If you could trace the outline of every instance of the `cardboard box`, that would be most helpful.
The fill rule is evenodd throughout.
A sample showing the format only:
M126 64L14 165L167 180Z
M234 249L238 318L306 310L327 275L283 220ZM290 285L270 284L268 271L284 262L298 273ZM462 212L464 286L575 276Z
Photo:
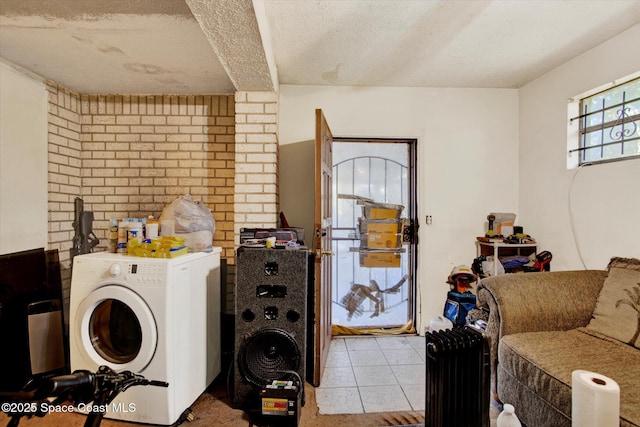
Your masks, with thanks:
M362 214L365 219L400 219L404 206L386 203L376 202L372 199L360 196L340 193L336 196L340 199L347 199L354 200L357 204L362 206Z
M400 219L400 217L404 208L402 205L397 205L378 203L367 203L362 206L363 216L367 219L377 220L388 219Z
M384 219L386 220L371 220L360 217L358 220L359 224L359 231L361 234L376 233L391 233L393 234L402 233L403 220Z
M371 249L392 249L401 247L402 243L402 220L368 220L360 218L359 228L361 239L361 247Z
M370 268L395 268L400 267L401 263L401 254L393 252L380 252L372 251L370 252L361 252L359 256L360 266Z
M402 233L384 233L370 232L372 233L361 234L361 248L372 249L393 249L400 248L402 244Z

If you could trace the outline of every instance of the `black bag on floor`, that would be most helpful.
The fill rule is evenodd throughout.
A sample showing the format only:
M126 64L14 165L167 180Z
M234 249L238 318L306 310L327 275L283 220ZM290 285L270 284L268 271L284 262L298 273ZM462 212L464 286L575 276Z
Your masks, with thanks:
M468 312L476 307L476 295L469 293L460 293L449 291L447 294L447 298L444 309L444 315L456 325L465 325Z

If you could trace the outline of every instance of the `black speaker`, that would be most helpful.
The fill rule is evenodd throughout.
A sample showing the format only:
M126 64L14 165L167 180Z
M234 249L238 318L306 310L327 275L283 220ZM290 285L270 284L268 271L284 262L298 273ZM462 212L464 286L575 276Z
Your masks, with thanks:
M300 381L300 387L304 387L306 346L307 306L308 254L307 250L295 250L240 247L237 251L236 266L236 281L233 404L236 408L248 408L259 398L260 391L274 380Z

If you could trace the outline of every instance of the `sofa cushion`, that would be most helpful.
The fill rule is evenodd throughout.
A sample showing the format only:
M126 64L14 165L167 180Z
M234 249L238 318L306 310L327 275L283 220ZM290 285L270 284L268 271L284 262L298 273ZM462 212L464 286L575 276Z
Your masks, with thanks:
M640 349L640 342L639 338L640 332L640 260L631 258L612 258L608 267L608 274L598 298L592 318L588 324L588 328L636 347Z
M571 417L571 375L573 370L580 369L596 372L614 379L619 385L621 390L621 417L624 421L623 425L640 425L640 388L636 385L640 383L640 351L633 347L584 328L580 328L567 331L529 332L505 336L499 343L498 352L499 363L502 369L518 380L523 386L540 396L546 402L567 416ZM499 399L504 398L498 389Z

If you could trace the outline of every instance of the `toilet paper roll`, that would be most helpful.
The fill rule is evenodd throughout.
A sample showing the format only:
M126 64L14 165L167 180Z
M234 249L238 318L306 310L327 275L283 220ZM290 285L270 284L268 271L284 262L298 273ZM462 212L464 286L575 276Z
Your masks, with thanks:
M619 385L612 379L600 374L584 370L576 370L572 372L572 427L618 427L620 423L620 392Z

